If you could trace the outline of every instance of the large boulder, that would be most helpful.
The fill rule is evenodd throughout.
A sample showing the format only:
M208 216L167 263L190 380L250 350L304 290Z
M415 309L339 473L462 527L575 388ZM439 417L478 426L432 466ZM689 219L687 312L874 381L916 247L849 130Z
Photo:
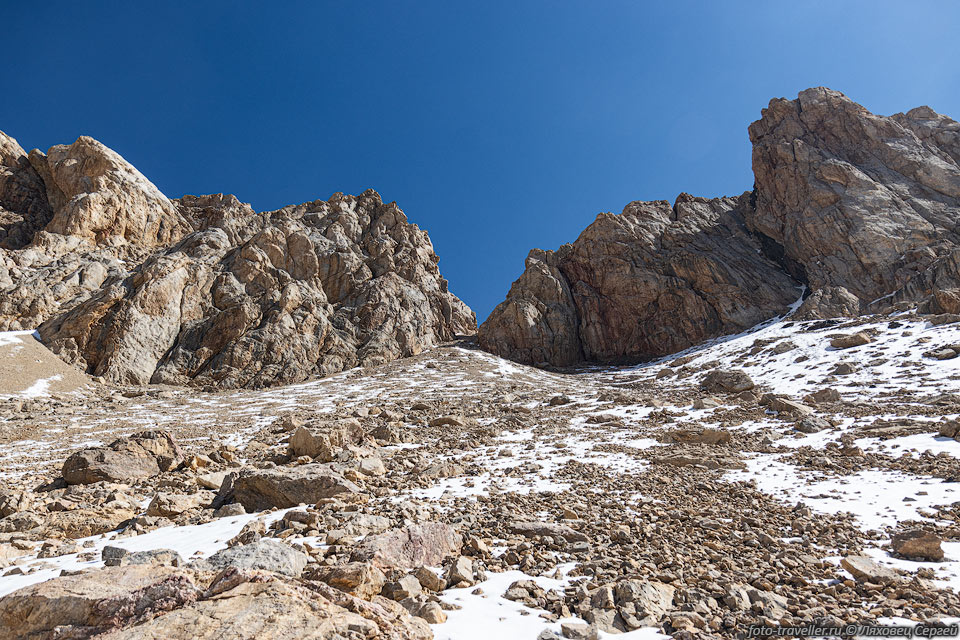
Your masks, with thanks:
M301 456L309 456L320 462L331 462L341 450L349 445L358 444L364 435L363 428L359 421L353 418L347 418L334 423L318 423L301 426L291 435L288 446L290 454L296 457Z
M226 548L197 564L200 566L218 571L231 567L241 570L264 570L292 577L299 577L310 559L307 555L275 539L266 538L254 543Z
M922 561L939 562L944 560L944 552L941 546L942 541L938 536L931 532L920 530L907 530L894 535L891 540L891 546L895 553L908 559Z
M183 461L183 453L168 431L145 431L126 437L117 439L108 446L88 448L73 454L63 463L62 474L67 484L89 484L97 482L127 482L135 479L151 477L173 468Z
M91 573L59 578L26 587L0 599L0 636L12 639L40 637L55 637L53 632L64 627L75 627L78 633L71 637L86 638L120 625L124 619L131 621L148 614L177 608L194 602L201 597L202 589L190 575L177 569L145 565L109 567Z
M855 317L860 315L861 304L858 298L842 286L819 289L806 298L792 318L798 320L808 320L847 317Z
M463 541L462 536L447 524L436 522L423 522L398 528L376 535L368 536L354 554L353 561L368 562L382 569L392 568L410 570L423 566L439 566L446 557L459 554Z
M347 479L327 465L316 463L287 468L280 467L264 469L254 469L243 471L232 481L233 498L249 512L266 510L274 507L285 508L306 504L314 504L321 500L345 494L355 494L361 491L359 486Z

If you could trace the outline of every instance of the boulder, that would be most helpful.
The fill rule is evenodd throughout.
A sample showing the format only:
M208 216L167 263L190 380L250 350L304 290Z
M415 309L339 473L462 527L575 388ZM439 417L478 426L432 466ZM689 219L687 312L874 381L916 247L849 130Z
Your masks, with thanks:
M386 581L384 573L376 567L368 563L360 562L351 562L342 565L328 566L318 566L312 569L305 577L310 580L319 581L361 598L367 600L380 593ZM391 598L396 600L401 598Z
M150 502L147 509L147 515L167 517L172 518L186 511L200 507L204 501L204 497L200 494L188 494L158 493Z
M709 393L725 392L726 393L738 393L753 389L755 385L751 378L741 370L728 370L714 369L706 374L700 383L700 388Z
M136 479L151 477L173 468L183 460L183 454L170 432L164 431L144 431L125 438L119 438L106 447L94 447L80 451L72 455L64 462L62 473L65 481L69 484L89 484L97 482L125 482Z
M395 568L405 570L410 570L424 566L439 566L446 557L459 554L463 541L461 535L448 525L437 522L422 522L390 530L381 534L368 536L354 554L353 561L369 562L382 569Z
M830 347L841 350L864 345L872 342L872 338L866 332L856 332L856 333L835 337L830 340Z
M249 512L261 511L275 507L284 508L307 504L314 504L321 500L345 494L355 494L361 491L360 487L326 465L316 463L287 468L252 469L241 472L232 483L233 497Z
M858 582L868 582L876 584L887 584L895 582L899 580L898 574L893 570L880 565L868 557L862 556L849 556L841 559L841 566L849 572Z
M861 304L859 299L842 286L820 288L808 296L791 318L797 320L810 320L860 316Z
M319 462L332 462L339 451L349 445L359 443L364 434L363 428L359 421L353 418L348 418L332 424L314 424L298 427L291 436L288 447L291 455L297 457L305 455L313 458Z
M912 560L939 562L944 560L944 554L941 544L942 540L933 533L921 530L908 530L894 535L891 540L891 547L896 554Z
M526 537L543 536L550 536L564 539L570 542L584 542L590 539L584 534L574 529L567 525L534 521L512 521L507 523L506 528L509 532L521 535Z
M264 570L292 577L299 577L309 561L309 557L305 554L280 541L269 538L264 538L258 542L226 548L197 563L199 567L220 571L229 567L233 567L239 570Z
M75 628L78 637L88 637L146 616L185 606L197 601L202 595L203 589L190 574L179 569L146 565L107 568L74 576L56 578L20 589L0 599L0 629L5 637L13 639L39 637L54 637L54 631L62 633L64 628Z
M102 638L106 640L192 640L202 638L277 640L300 638L307 640L359 637L387 640L428 640L434 637L425 621L411 616L398 604L377 596L370 603L318 582L297 582L283 575L227 568L208 584L209 574L198 574L187 569L139 565L108 568L67 577L63 576L21 589L0 599L0 631L11 640L34 638Z

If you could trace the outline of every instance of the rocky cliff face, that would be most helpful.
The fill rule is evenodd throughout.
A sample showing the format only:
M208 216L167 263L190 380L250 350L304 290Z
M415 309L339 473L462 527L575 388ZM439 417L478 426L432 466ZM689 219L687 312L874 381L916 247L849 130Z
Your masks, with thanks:
M925 107L888 117L874 115L839 92L817 87L802 92L796 100L774 99L748 131L753 145L754 190L737 198L701 199L682 194L671 208L667 202L631 202L620 215L602 214L574 242L554 252L531 251L523 274L479 330L481 346L490 351L527 364L565 366L584 361L628 361L669 354L710 338L743 330L784 312L798 298L801 285L812 293L799 312L804 319L851 315L900 302L935 302L960 286L960 124Z
M531 251L525 272L513 286L507 298L481 327L480 340L485 349L531 364L565 366L582 361L620 361L643 356L669 354L720 334L741 331L785 310L799 297L799 284L762 254L759 241L746 230L743 213L750 197L707 199L682 194L673 205L666 201L629 203L621 215L602 214L573 242L555 252Z
M475 329L475 315L446 288L428 234L409 222L395 203L384 203L372 189L356 197L343 195L259 214L233 197L220 194L171 200L117 154L91 138L27 155L12 139L3 136L0 178L0 243L0 328L15 329L38 327L44 342L64 359L108 380L139 384L158 382L226 387L271 385L410 355Z

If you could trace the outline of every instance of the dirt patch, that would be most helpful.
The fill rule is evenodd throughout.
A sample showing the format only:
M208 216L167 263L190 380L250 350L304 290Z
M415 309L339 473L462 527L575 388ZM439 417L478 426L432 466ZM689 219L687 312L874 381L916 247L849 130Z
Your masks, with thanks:
M9 396L40 397L53 393L57 394L75 392L93 383L89 377L66 364L51 352L28 331L0 332L0 397Z

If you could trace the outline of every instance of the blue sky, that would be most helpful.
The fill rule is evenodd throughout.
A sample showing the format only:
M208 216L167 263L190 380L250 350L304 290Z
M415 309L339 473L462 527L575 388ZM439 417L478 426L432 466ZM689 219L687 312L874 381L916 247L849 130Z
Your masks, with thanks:
M772 97L795 97L799 90L820 84L840 90L876 113L889 114L926 104L945 114L960 117L960 2L726 2L510 1L477 2L297 2L269 3L4 2L0 17L5 26L0 127L28 149L73 141L79 134L91 135L121 153L170 196L229 191L259 210L373 188L402 207L410 219L429 231L452 289L483 318L505 295L531 247L552 248L571 241L602 211L620 211L631 199L674 199L680 191L707 196L738 194L753 187L747 126Z

